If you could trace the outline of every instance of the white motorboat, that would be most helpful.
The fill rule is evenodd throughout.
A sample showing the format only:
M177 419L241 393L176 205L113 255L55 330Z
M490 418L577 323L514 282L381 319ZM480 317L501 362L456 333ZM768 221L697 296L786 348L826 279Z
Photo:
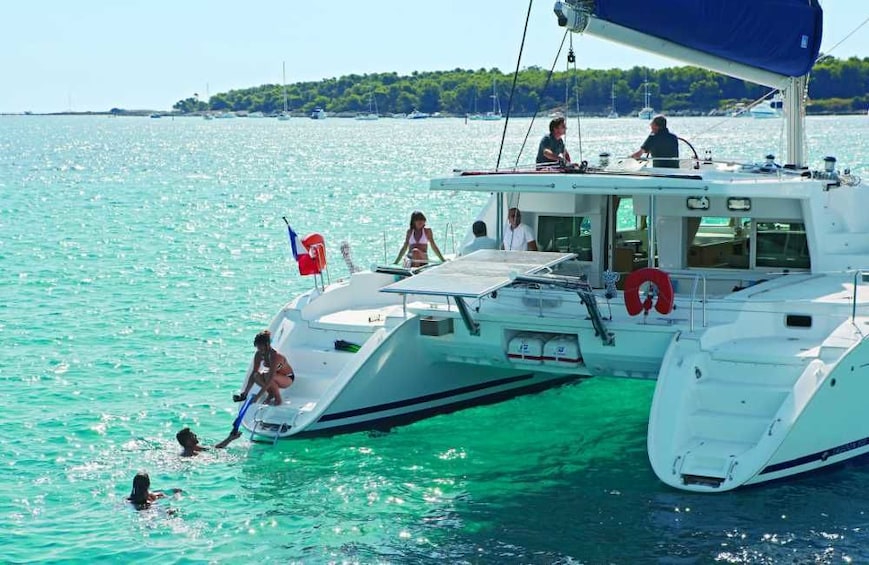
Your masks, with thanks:
M780 95L776 95L772 99L764 100L750 108L747 112L754 118L760 119L771 118L779 118L783 116L783 101Z
M735 42L726 17L718 33L704 27L704 46L718 35L729 49L714 53L696 50L687 39L677 46L638 30L624 33L633 10L607 12L612 21L601 21L594 5L579 0L555 4L560 23L578 31L657 50L692 64L783 90L788 138L786 162L780 167L771 156L757 163L717 162L684 143L679 168L658 168L626 158L561 171L525 169L463 172L431 181L431 190L491 193L478 217L501 232L507 209L521 205L523 222L533 229L542 252L481 251L416 272L392 267L353 273L348 279L315 288L291 300L270 323L274 346L291 359L297 378L282 406L256 405L245 414L242 423L256 441L388 424L535 390L583 377L610 376L658 380L649 416L648 451L653 470L665 484L687 490L717 492L816 470L869 452L869 423L862 401L869 393L869 218L863 213L869 202L857 176L837 173L835 158L825 158L823 170L809 170L803 144L803 109L806 80L820 45L821 11L817 3L792 0L787 30L767 29L765 40L804 31L803 47L776 61L752 54L748 40ZM693 0L685 0L665 9L651 27L701 14Z
M323 120L327 118L327 114L325 110L320 107L316 107L310 115L311 119Z
M419 111L415 108L411 113L406 116L407 119L425 119L430 117L430 114L423 112Z

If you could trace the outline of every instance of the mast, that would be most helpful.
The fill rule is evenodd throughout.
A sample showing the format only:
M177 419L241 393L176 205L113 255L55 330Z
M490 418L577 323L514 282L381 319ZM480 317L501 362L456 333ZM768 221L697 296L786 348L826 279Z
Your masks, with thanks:
M496 84L496 80L497 79L493 78L493 94L491 95L493 102L492 111L493 115L500 115L501 111L500 110L500 106L498 97L497 92Z
M808 76L804 75L800 77L792 77L789 86L784 92L784 108L786 124L787 154L786 164L792 164L798 168L807 167L805 145L805 133L804 129L805 123L805 98Z
M288 110L288 105L286 85L285 66L285 60L282 63L282 75L283 97L283 110L286 114Z

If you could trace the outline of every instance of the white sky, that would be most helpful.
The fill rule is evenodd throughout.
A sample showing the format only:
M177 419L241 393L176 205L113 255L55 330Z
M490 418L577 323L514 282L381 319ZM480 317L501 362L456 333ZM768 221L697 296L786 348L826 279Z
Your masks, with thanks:
M511 73L515 65L528 4L523 0L439 0L430 2L339 0L313 2L266 0L248 2L139 0L7 0L0 8L0 112L103 111L113 108L164 110L194 93L214 93L281 81L281 62L286 61L288 83L367 73L492 68ZM656 68L681 64L583 36L573 36L579 68L627 68L638 65ZM535 0L522 65L550 68L563 32L552 13L553 0ZM822 51L828 51L869 16L869 0L821 0L826 15ZM869 23L830 54L840 58L869 56ZM563 71L566 65L563 54L556 68Z

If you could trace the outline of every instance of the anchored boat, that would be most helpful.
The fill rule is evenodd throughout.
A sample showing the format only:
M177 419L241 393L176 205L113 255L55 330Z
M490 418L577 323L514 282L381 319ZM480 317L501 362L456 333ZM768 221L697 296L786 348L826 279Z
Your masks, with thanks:
M858 177L837 171L835 158L827 157L822 170L808 169L803 149L803 108L806 81L820 44L821 10L817 2L789 1L787 30L767 29L763 39L781 43L800 37L776 59L754 56L748 42L732 40L741 30L732 17L742 11L755 22L760 8L755 1L720 3L722 29L704 29L700 47L680 35L700 28L681 24L664 38L643 32L703 12L692 0L675 3L649 22L649 12L637 13L623 2L557 2L558 22L572 29L655 49L688 62L782 90L789 139L786 160L780 165L771 155L756 162L717 161L682 142L676 169L602 155L601 162L551 170L524 168L461 172L431 181L431 190L486 192L492 195L477 217L502 236L508 208L521 207L523 221L534 231L540 252L482 250L443 264L417 269L384 268L354 273L347 279L327 286L322 275L326 265L323 238L313 238L309 259L298 264L319 281L315 288L291 300L272 321L273 345L290 359L297 375L285 406L255 406L242 422L256 441L382 425L537 390L575 379L604 375L658 380L649 418L648 451L653 470L663 482L685 490L718 492L821 468L869 452L869 424L862 402L869 393L869 285L869 220L863 212L869 203ZM717 39L728 48L710 52L707 45Z

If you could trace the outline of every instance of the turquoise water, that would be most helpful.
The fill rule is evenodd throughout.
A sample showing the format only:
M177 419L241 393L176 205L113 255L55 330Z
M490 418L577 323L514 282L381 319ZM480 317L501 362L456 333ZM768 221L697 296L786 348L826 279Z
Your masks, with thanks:
M452 230L459 241L485 196L427 191L427 180L458 168L494 165L503 123L444 120L359 122L352 120L222 120L83 117L1 117L0 122L0 378L4 389L0 427L0 562L99 562L208 563L241 562L692 563L865 562L869 559L868 466L860 462L795 480L712 497L666 489L653 475L645 455L646 419L654 383L633 380L595 379L494 405L444 415L382 433L359 433L321 439L285 441L274 447L238 441L226 450L182 460L173 434L188 425L208 444L225 437L237 407L230 401L253 353L252 338L293 295L311 286L291 264L282 215L300 232L320 231L329 245L332 279L347 275L336 244L349 240L356 263L365 266L395 257L411 211L423 209L443 250L453 251ZM672 119L672 129L715 157L761 158L768 152L782 155L778 121ZM866 117L809 118L811 164L829 154L869 178L865 147L869 126ZM583 156L593 162L603 149L617 156L633 152L648 132L644 121L627 119L583 121ZM139 513L123 503L137 471L149 471L154 489L182 488L183 492ZM512 163L530 121L512 121L503 163ZM536 124L522 163L532 160L545 120ZM570 122L569 149L579 158L575 121Z

